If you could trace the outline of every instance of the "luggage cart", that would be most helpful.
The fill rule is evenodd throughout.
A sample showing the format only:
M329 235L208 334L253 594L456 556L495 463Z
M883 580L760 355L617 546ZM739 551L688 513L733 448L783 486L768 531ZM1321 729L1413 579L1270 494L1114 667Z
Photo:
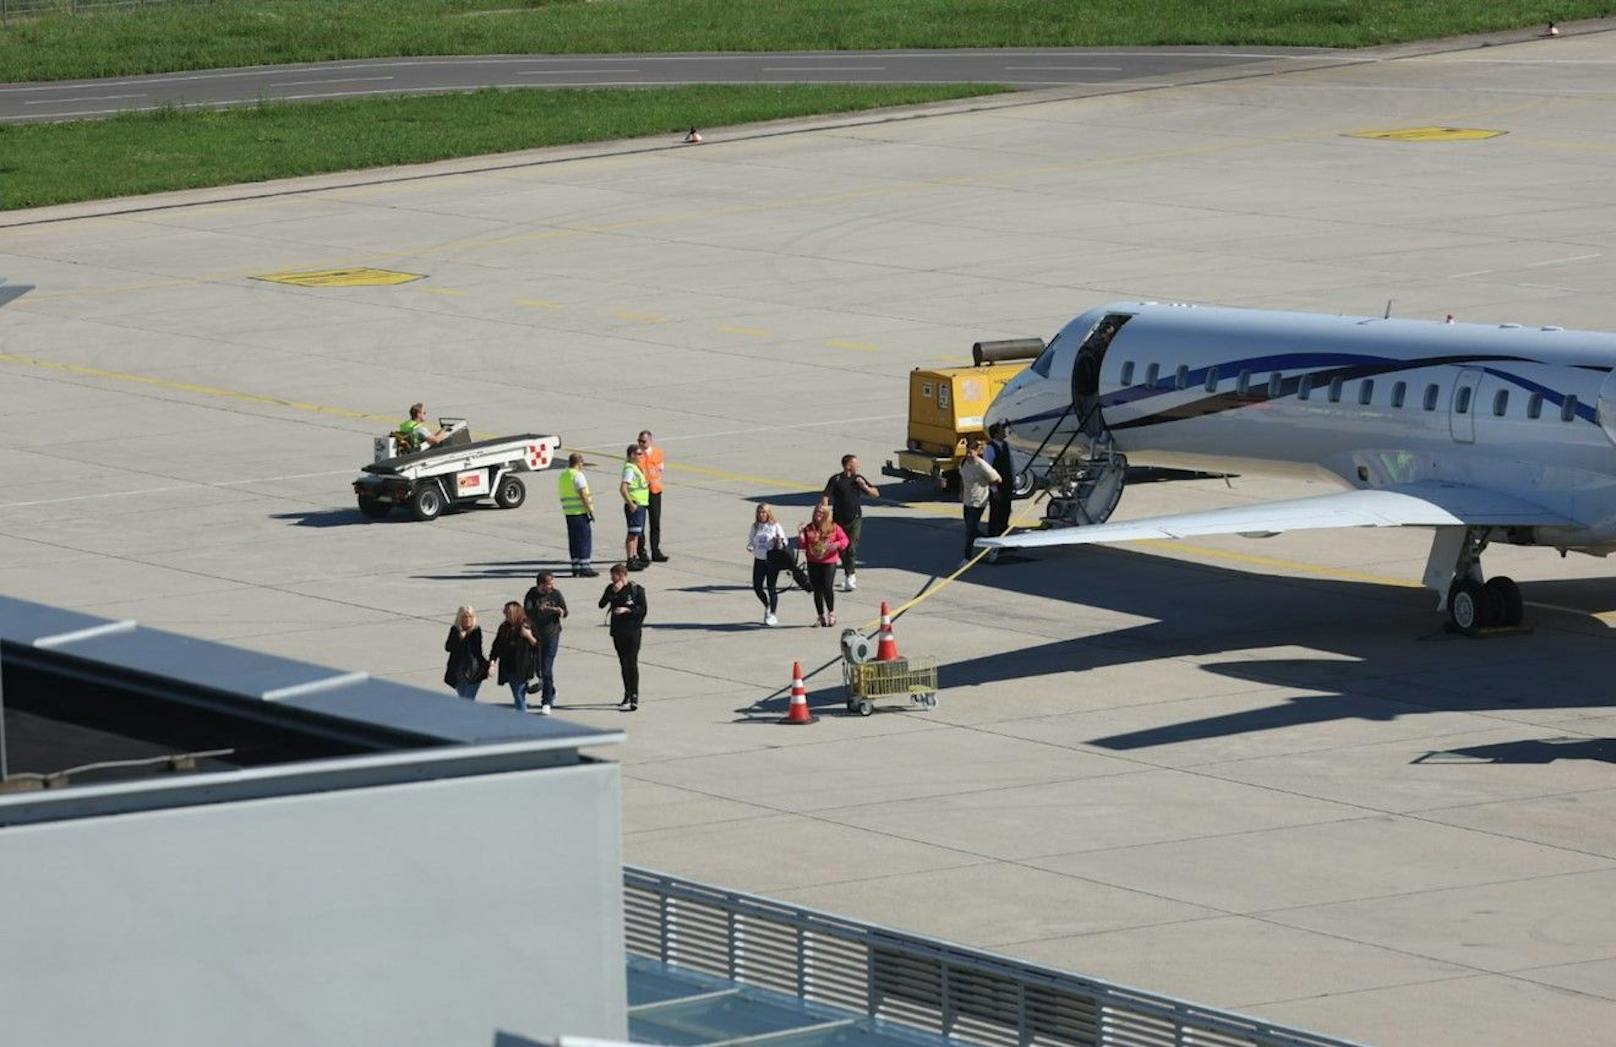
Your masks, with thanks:
M913 657L884 662L872 661L873 649L869 638L850 628L841 637L843 675L847 693L846 709L862 716L872 715L877 700L907 696L911 704L930 710L938 706L938 666L935 658Z

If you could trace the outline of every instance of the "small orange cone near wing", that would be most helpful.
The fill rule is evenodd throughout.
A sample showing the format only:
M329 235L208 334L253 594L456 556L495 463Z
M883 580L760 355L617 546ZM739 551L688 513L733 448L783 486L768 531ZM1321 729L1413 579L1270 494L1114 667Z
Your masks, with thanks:
M875 662L887 662L899 660L900 656L893 631L892 618L887 601L883 601L881 605L881 621L879 638Z
M790 703L787 716L780 722L786 724L808 724L816 722L817 718L811 714L807 703L805 687L800 662L794 662L792 669L792 683L790 695Z

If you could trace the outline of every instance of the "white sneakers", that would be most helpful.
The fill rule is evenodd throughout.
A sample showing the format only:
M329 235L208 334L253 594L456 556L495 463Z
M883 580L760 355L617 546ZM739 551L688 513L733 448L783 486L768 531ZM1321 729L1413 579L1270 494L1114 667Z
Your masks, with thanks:
M539 711L540 715L548 716L552 714L552 708L550 704L541 704Z
M770 627L776 626L778 621L776 615L771 612L766 612L763 622L764 625Z
M856 590L857 586L856 574L848 574L845 578L843 589L844 592L850 592Z

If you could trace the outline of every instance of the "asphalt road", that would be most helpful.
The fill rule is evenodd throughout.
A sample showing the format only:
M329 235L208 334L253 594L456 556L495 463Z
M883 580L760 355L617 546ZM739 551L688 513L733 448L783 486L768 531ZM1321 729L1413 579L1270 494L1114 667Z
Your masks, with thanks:
M11 122L99 117L172 105L225 106L254 103L262 98L310 101L355 96L463 91L486 87L611 87L709 83L996 83L1026 89L1074 85L1173 85L1182 78L1278 60L1307 65L1339 62L1341 55L1324 49L1240 48L1182 48L1134 49L1022 49L790 53L435 57L382 59L185 72L129 77L0 86L0 121Z

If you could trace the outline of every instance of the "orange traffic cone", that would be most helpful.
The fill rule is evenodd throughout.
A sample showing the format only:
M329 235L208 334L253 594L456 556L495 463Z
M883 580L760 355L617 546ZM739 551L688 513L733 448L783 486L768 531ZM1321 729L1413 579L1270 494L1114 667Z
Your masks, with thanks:
M892 620L887 601L882 601L881 606L881 625L875 662L887 662L899 660L900 656L893 631Z
M692 126L683 141L688 144L698 144L703 141L702 136L694 126Z
M817 717L811 714L807 703L805 687L800 662L793 662L792 681L789 706L787 716L779 722L786 724L809 724L817 722Z

